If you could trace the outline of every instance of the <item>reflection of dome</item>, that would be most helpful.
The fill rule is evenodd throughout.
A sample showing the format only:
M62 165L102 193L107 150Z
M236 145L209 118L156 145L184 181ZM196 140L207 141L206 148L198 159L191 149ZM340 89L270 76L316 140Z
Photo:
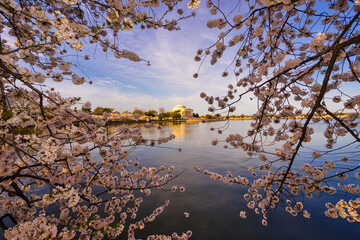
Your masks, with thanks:
M184 109L187 107L183 106L185 105L179 104L175 106L174 109Z

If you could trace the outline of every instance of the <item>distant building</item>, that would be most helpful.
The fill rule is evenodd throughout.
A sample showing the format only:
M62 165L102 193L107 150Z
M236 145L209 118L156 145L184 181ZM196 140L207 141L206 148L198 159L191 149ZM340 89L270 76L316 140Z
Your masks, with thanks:
M180 115L181 113L182 118L188 118L193 117L193 109L189 108L187 108L183 105L181 104L176 105L172 110L169 111L172 112L179 111Z

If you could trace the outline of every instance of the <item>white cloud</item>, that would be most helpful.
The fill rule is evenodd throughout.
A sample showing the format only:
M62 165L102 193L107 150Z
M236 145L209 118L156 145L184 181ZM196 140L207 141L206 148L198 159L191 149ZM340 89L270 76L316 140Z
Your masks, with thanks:
M198 95L203 91L211 95L220 96L227 94L227 84L236 82L232 77L222 78L221 74L229 64L233 56L225 56L214 66L209 65L209 57L205 61L199 73L199 77L195 79L192 77L200 65L200 61L195 63L194 59L197 49L209 47L217 37L214 30L205 28L206 22L203 17L203 9L197 18L191 18L182 22L182 30L169 32L164 30L136 30L120 33L120 46L137 53L140 57L151 61L150 67L143 62L135 63L125 59L115 59L111 53L94 53L93 47L84 51L97 59L82 63L85 72L93 82L93 85L73 86L69 83L58 84L54 87L68 96L82 96L84 100L89 100L93 103L93 107L100 106L112 107L121 111L131 110L135 107L150 109L157 109L164 106L167 110L180 103L192 108L201 114L206 114L208 106ZM240 110L236 113L249 112L249 106L255 106L246 100L242 100L245 104L237 106Z
M8 33L8 29L6 27L3 30L2 34L1 32L1 38L4 40L6 40L8 45L14 46L14 44L16 40L16 38L12 36L11 37Z
M118 111L132 110L136 107L143 109L153 109L158 110L159 107L163 107L169 111L176 105L180 103L184 104L185 106L193 108L197 112L201 112L201 109L207 108L206 103L198 103L200 98L195 94L185 97L175 95L167 97L160 97L152 96L148 94L125 91L118 88L110 88L107 86L99 85L97 86L86 84L75 86L70 82L63 82L61 83L48 83L49 86L54 88L65 96L72 97L82 97L82 102L91 101L93 109L98 106L111 107Z

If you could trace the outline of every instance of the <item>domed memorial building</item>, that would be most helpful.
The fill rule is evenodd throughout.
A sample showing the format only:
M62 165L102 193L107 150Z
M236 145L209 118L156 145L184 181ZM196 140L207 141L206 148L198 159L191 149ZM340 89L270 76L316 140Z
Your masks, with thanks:
M183 105L181 104L176 105L172 110L169 111L172 112L179 111L180 115L181 113L182 118L189 118L193 117L193 109L189 108L187 108Z

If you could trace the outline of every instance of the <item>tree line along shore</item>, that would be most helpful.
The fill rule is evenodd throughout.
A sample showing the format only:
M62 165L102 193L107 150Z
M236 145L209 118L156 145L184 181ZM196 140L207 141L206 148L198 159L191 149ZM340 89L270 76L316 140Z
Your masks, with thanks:
M121 113L111 108L96 107L91 113L93 117L98 118L106 118L109 123L134 122L189 122L214 121L237 120L254 120L253 115L248 115L242 114L238 115L222 116L208 114L204 115L200 115L194 112L192 117L182 117L179 112L165 112L163 108L159 108L159 113L154 110L148 110L148 111L135 108L133 112L125 111ZM350 114L345 112L335 113L335 116L341 119L345 118ZM315 114L314 118L322 118L324 119L333 117L327 114ZM273 120L276 119L288 119L289 116L274 115L269 117ZM295 119L302 119L306 118L306 114L300 114L295 116Z

